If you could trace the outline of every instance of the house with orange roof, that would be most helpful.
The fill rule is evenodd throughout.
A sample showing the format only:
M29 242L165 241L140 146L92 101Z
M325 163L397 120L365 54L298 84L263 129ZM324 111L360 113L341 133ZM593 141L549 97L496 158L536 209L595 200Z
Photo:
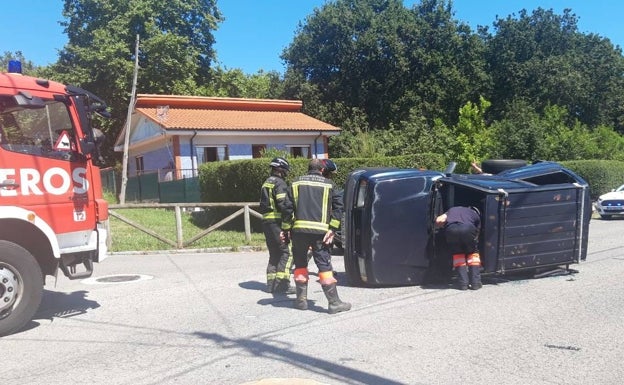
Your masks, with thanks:
M160 180L171 178L171 171L176 170L173 178L196 176L199 165L207 162L259 158L263 150L274 149L286 151L292 156L310 158L328 158L328 137L339 134L341 129L302 113L302 101L288 100L254 99L165 95L139 94L131 116L128 151L128 177L147 172L159 171ZM123 152L126 126L116 140L115 151Z

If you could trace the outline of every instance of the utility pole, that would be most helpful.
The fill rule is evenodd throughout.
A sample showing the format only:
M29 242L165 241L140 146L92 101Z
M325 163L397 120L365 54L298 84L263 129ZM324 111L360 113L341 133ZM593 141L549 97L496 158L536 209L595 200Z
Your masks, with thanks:
M139 42L139 34L136 35L135 58L135 62L131 95L127 115L124 139L123 165L122 172L122 179L121 190L119 198L120 204L125 204L125 200L127 180L128 151L132 112L135 104L136 86L138 74Z

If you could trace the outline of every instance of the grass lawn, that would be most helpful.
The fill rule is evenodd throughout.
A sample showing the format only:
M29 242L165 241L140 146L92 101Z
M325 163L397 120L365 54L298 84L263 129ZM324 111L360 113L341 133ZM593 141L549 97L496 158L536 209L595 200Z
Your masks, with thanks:
M172 250L176 248L110 215L110 229L112 240L111 252L128 251L139 251ZM176 243L176 232L175 211L171 209L149 208L137 208L135 209L114 209L115 212L171 241ZM251 232L251 242L245 241L245 234L241 225L241 230L215 230L185 247L185 249L228 248L235 250L242 246L254 246L261 247L265 245L264 235L260 232ZM202 216L188 212L182 212L182 241L187 241L207 228L212 224L207 222ZM257 222L258 218L251 218L252 225Z

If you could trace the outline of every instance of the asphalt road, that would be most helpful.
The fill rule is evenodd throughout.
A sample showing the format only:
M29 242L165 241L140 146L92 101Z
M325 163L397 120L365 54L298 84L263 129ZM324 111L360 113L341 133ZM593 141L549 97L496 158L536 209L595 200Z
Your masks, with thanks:
M309 298L315 302L309 311L291 309L291 298L270 296L263 291L267 252L180 254L116 255L96 266L95 278L106 283L89 281L49 280L39 312L25 331L0 339L0 384L240 384L249 382L298 384L624 384L624 220L605 221L594 218L590 226L590 243L587 261L575 266L577 274L539 279L490 281L482 290L462 292L441 287L354 288L341 283L338 291L342 299L353 303L352 311L329 316L326 311L327 304L319 284L311 281ZM342 257L333 257L337 271L344 272ZM134 280L115 283L120 276ZM289 378L280 382L269 378Z

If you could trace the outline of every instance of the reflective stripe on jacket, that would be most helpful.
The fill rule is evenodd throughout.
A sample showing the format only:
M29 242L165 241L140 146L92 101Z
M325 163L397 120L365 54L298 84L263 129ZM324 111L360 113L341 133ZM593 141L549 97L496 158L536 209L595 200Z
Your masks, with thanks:
M335 231L339 229L343 208L342 197L336 187L332 180L324 177L319 173L312 172L298 178L291 184L290 194L293 205L293 223L292 227L293 231L313 233L325 233L330 229Z
M291 213L292 211L292 204L288 195L288 187L285 181L278 176L272 175L264 182L261 189L260 204L260 211L263 215L263 220L282 224L281 225L282 229L286 230L290 229L290 221L282 222L282 216L284 212Z

